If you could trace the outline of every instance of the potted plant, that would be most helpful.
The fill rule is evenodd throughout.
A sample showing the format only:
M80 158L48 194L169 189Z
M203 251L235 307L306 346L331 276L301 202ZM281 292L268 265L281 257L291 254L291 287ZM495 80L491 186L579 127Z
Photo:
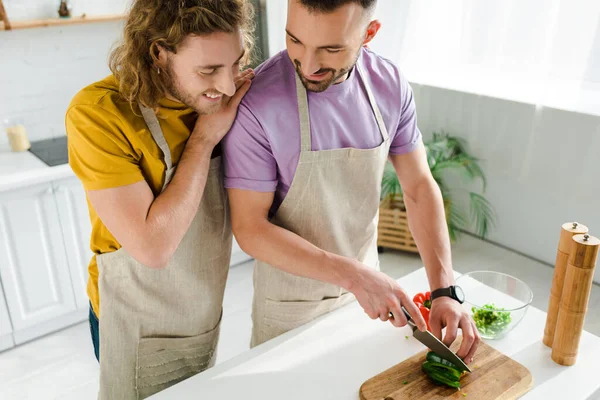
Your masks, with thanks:
M474 223L476 235L482 238L486 238L490 230L495 224L495 213L491 204L482 194L486 188L486 178L478 160L468 152L464 139L452 136L445 132L433 133L433 139L424 142L427 153L428 163L433 177L439 186L441 191L445 207L447 225L451 241L455 242L461 232L467 229L470 225ZM380 249L385 247L414 252L418 252L416 244L409 229L407 216L402 194L402 189L392 164L388 161L385 168L382 183L381 202L380 206L378 235L378 245ZM481 182L481 192L472 191L458 188L452 188L448 181L451 174L456 174L472 183ZM458 200L461 194L467 196L470 212L470 219Z

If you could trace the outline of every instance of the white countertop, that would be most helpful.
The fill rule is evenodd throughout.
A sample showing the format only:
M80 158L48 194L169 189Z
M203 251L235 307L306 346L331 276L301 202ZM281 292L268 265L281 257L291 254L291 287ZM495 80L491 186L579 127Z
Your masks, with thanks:
M0 143L0 192L15 189L22 187L50 181L75 175L68 164L50 167L34 155L28 151L24 152L11 152L7 143Z
M251 350L184 381L151 397L152 400L183 399L267 399L356 400L362 383L381 372L423 350L424 346L414 339L409 327L395 328L390 324L369 320L356 301L304 326L280 336ZM534 379L534 388L521 399L587 399L600 389L598 374L598 361L600 357L600 338L587 332L582 335L577 363L570 367L562 367L550 359L551 350L542 343L546 314L531 306L520 324L503 339L485 342L528 368ZM421 269L397 280L411 294L428 287L425 269Z

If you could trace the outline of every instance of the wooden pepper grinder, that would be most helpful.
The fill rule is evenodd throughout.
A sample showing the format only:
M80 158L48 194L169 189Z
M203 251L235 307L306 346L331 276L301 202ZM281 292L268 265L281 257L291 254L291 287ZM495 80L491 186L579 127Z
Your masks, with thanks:
M587 227L576 222L571 222L562 224L556 258L553 278L548 307L546 323L544 332L543 343L549 347L553 345L556 326L558 317L560 300L562 295L564 282L573 236L579 234L585 234L589 232Z
M552 360L561 365L570 366L575 364L589 300L594 275L594 271L600 247L600 239L586 234L573 236L569 258L560 305L554 340L552 347Z
M4 29L7 30L11 30L11 25L4 7L2 0L0 0L0 21L3 21Z
M67 18L71 16L71 9L70 5L67 0L61 0L58 11L59 16L62 18Z

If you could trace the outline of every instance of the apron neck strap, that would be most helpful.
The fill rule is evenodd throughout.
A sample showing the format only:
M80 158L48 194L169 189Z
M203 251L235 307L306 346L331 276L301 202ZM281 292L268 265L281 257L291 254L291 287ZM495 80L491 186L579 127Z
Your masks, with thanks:
M296 71L295 75L296 81L297 97L299 114L300 120L301 142L301 152L310 152L312 149L311 141L309 107L308 106L307 92L302 82L299 77L298 73Z
M164 159L167 169L168 170L172 168L172 162L170 150L163 133L158 120L153 110L146 107L141 104L139 104L140 109L142 113L144 119L151 133L153 138L163 153L164 155Z
M389 138L389 134L384 121L382 115L375 99L373 93L369 84L364 77L362 70L357 62L356 66L366 90L369 100L370 104L375 116L380 132L384 141L387 141Z
M300 120L301 140L301 152L310 152L312 149L310 127L310 118L308 104L307 92L302 82L299 77L298 73L295 73L298 107ZM379 130L382 136L384 142L389 140L389 134L384 122L381 112L376 102L370 86L366 79L360 77L365 87L370 104L378 125ZM362 70L357 62L355 66L356 72L360 75L362 75Z
M139 103L140 109L145 122L149 129L153 138L161 150L163 154L166 167L166 172L165 181L163 187L163 191L169 182L171 177L169 175L172 171L173 167L170 148L167 143L158 119L153 110Z

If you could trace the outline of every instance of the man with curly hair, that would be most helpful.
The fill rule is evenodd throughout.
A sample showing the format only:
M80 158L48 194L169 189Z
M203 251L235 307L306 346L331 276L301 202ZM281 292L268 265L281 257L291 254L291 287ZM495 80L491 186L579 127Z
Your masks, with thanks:
M124 37L109 57L112 75L81 90L73 99L65 115L70 165L86 190L92 227L91 248L94 254L89 265L90 328L96 356L100 364L100 399L137 399L149 396L213 365L221 321L223 296L230 261L232 237L226 193L223 186L220 143L234 120L239 103L249 88L253 73L250 69L240 74L240 65L245 62L252 48L253 8L247 0L134 0L124 28Z

